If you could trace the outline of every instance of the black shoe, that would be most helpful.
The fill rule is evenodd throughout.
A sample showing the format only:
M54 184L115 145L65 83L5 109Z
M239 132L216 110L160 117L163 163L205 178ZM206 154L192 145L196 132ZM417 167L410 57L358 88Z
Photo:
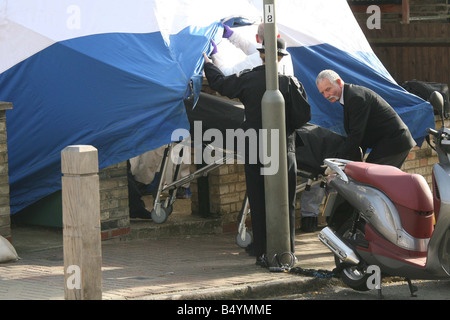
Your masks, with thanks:
M250 243L245 249L246 252L251 256L256 256L256 254L254 248L253 243Z
M300 229L304 232L314 232L317 230L318 226L318 221L317 217L303 217L301 220L301 227Z
M268 268L269 266L267 259L268 258L264 255L266 254L264 254L260 255L260 256L256 258L256 262L255 264L260 266L263 267Z
M135 219L151 219L151 212L145 209L141 210L130 213L130 218Z

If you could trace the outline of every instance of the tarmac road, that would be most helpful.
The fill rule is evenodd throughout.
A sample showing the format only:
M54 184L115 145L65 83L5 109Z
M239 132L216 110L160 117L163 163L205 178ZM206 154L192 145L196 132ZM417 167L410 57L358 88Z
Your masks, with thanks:
M450 280L417 280L412 282L415 287L419 290L415 293L416 297L411 297L408 285L406 281L391 281L389 282L383 281L382 286L382 300L450 300ZM318 290L296 295L289 295L276 298L282 300L286 299L289 300L379 300L377 289L363 292L357 291L347 287L343 284L335 281L332 285L321 288Z

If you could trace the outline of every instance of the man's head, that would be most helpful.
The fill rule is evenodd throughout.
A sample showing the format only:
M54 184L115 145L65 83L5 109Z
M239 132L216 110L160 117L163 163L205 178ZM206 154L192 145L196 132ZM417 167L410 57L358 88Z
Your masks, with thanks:
M339 101L342 94L342 90L344 85L344 81L341 78L335 71L331 70L324 70L319 73L316 79L316 84L319 91L328 101L333 102Z
M256 42L260 44L264 43L264 23L260 23L258 26L256 36ZM279 32L277 35L278 39L280 36Z
M262 44L264 40L264 23L260 23L258 26L256 37L256 42Z
M279 38L277 38L276 47L277 45L277 51L278 61L280 61L284 56L288 55L288 53L286 49L286 43L283 39ZM264 43L263 43L261 48L257 48L257 49L260 53L261 58L265 63L265 48Z

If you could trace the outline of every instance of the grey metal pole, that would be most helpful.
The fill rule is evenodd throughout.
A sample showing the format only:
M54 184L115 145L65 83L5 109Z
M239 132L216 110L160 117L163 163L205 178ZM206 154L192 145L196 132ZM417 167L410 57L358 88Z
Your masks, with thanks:
M263 147L267 147L265 154L269 155L272 159L271 163L265 165L265 169L269 166L274 166L273 161L278 161L278 170L275 172L266 172L265 177L266 232L267 236L267 256L270 268L278 266L275 256L282 257L283 253L291 252L290 243L289 220L288 192L287 159L285 128L285 101L279 89L278 76L278 65L276 44L277 32L275 14L275 0L264 0L264 40L266 72L266 91L262 100L262 127L267 130L267 140ZM279 138L273 143L272 138ZM277 158L273 158L275 154L279 154Z

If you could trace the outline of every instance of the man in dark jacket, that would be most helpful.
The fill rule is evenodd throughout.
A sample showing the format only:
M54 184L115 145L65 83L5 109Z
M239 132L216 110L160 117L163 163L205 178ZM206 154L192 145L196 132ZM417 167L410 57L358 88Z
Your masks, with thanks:
M249 148L254 147L259 148L259 129L262 129L262 119L261 102L266 89L266 81L265 64L248 71L242 72L239 76L235 75L225 76L212 62L204 53L205 60L204 71L210 87L222 95L231 98L238 98L243 104L245 108L245 120L242 125L243 130L256 130L258 142L250 146L246 140L245 167L247 193L251 210L254 255L258 258L256 263L263 266L267 266L264 256L266 252L266 224L264 178L261 174L262 164L258 156L256 163L249 162ZM303 87L296 78L279 74L279 89L285 100L287 146L288 161L289 207L289 219L291 242L291 252L295 251L295 199L296 177L295 141L295 130L311 119L310 108ZM278 60L287 54L284 40L277 38ZM260 49L263 62L265 57L264 49ZM260 154L258 149L256 155Z
M329 102L339 102L343 105L344 117L344 127L347 134L346 140L342 147L337 151L336 157L341 158L348 159L349 153L357 147L361 147L365 154L367 149L371 149L370 153L366 160L367 162L391 165L400 168L408 155L415 142L412 137L408 128L394 110L383 98L373 91L367 88L361 86L350 84L345 84L339 75L332 70L325 70L317 75L316 84L319 91Z

